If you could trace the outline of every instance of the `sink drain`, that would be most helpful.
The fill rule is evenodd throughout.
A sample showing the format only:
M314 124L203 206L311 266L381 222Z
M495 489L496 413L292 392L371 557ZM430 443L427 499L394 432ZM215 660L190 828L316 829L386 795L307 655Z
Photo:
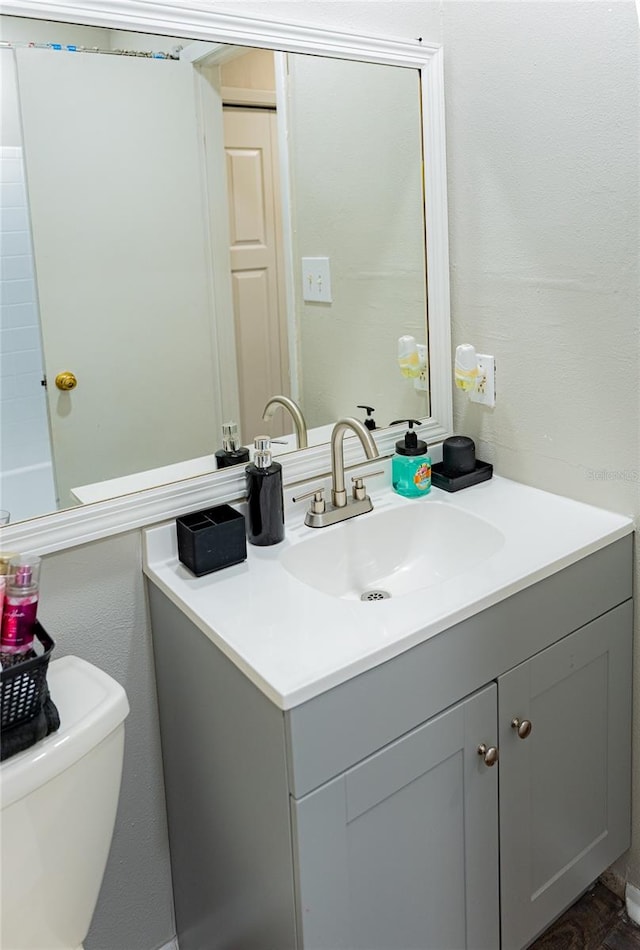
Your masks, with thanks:
M371 590L363 592L360 597L361 601L376 601L381 600L388 599L392 596L389 592L379 589Z

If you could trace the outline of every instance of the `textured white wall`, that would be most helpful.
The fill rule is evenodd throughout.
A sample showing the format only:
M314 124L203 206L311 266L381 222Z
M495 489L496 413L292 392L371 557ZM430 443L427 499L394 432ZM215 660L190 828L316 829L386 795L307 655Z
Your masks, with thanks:
M605 507L640 516L638 486L630 474L640 468L639 351L637 305L638 198L637 25L634 2L403 2L269 1L268 17L364 33L411 38L419 36L445 44L454 343L470 341L498 358L499 404L493 412L456 402L456 430L474 435L483 456L493 459L502 474ZM128 724L127 762L115 843L88 950L151 950L171 935L168 859L161 788L154 689L137 535L128 535L48 557L44 565L42 619L59 641L59 653L74 652L102 665L124 683L133 705ZM634 794L634 846L619 868L640 885L640 775L636 764ZM266 3L246 0L241 3L217 2L216 10L266 17ZM636 703L636 744L640 737L640 702Z

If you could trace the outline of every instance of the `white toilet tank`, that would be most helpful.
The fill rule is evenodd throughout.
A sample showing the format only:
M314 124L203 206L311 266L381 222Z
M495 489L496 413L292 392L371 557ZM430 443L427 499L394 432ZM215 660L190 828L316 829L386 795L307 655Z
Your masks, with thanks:
M130 708L123 688L105 673L77 657L68 656L50 663L47 677L51 696L60 714L60 730L0 765L0 946L5 950L79 950L89 929L104 872L112 836L121 781L124 740L124 721Z

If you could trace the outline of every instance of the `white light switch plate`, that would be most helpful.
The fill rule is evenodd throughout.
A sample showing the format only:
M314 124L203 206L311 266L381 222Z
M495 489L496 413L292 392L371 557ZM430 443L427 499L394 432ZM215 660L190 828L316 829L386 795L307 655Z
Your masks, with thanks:
M303 300L313 302L332 302L330 267L330 261L328 257L303 257L302 262L302 274Z

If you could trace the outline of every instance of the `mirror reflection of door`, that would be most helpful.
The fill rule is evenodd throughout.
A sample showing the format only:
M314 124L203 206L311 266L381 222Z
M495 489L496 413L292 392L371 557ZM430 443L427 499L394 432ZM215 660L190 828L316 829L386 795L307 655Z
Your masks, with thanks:
M180 62L82 54L66 55L47 50L17 49L17 59L28 188L31 212L56 482L61 505L68 505L73 487L206 455L214 450L221 423L214 386L209 265L204 235L197 127L191 66ZM79 382L72 392L60 392L53 383L57 373L70 370Z
M243 434L257 434L266 428L261 415L267 400L275 394L289 394L286 323L282 270L281 232L277 150L276 114L274 110L224 107L224 127L230 226L230 258L241 414L240 427ZM270 435L277 436L291 429L290 421L278 413L269 425Z

